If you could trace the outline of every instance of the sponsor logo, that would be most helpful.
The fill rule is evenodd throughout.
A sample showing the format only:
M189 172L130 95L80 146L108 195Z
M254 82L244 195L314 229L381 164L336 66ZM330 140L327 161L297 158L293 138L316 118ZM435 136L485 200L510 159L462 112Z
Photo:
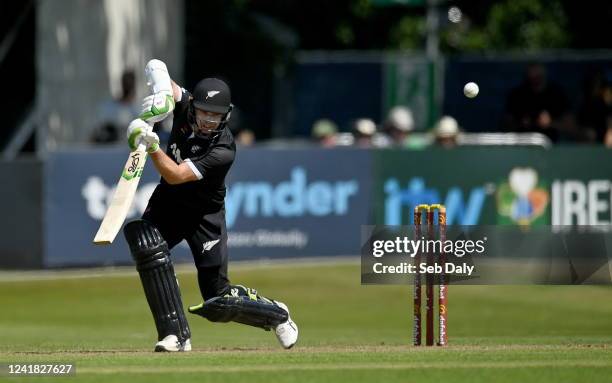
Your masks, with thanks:
M564 180L556 180L552 183L551 194L552 225L610 225L612 221L612 181L605 179L593 179L587 180L568 179Z
M128 171L133 172L136 170L138 165L140 161L140 156L138 153L134 153L131 157L132 158L132 162L129 168L128 167Z
M307 169L300 167L295 167L290 170L287 179L279 182L254 181L248 182L235 182L229 186L226 198L226 220L228 228L232 228L240 221L253 219L257 220L271 218L299 219L308 216L316 218L347 216L360 190L359 181L350 179L330 181L308 178ZM291 228L285 230L269 229L265 230L229 232L228 247L288 247L298 249L304 248L309 242L308 234L302 230ZM99 176L90 176L80 190L86 204L87 214L95 220L102 220L113 195L116 185L108 184ZM140 184L127 217L130 218L140 215L145 211L148 201L158 182ZM293 223L299 225L298 220Z
M292 229L287 231L279 230L270 230L260 229L252 232L244 232L230 231L228 234L228 247L233 248L247 248L252 247L275 248L290 248L300 250L307 246L309 242L308 233L297 229Z
M105 184L102 178L97 176L90 176L81 189L81 194L86 202L86 209L89 216L96 220L102 220L104 216L116 189L116 185L109 185ZM141 184L137 191L132 204L128 213L127 218L135 217L143 213L155 188L158 183L149 183L145 184Z
M384 186L385 198L384 225L401 225L412 221L412 209L419 204L428 204L443 203L447 210L447 224L472 225L478 224L487 193L485 186L472 188L466 194L461 188L454 186L448 189L446 197L442 199L442 195L438 189L426 187L424 179L420 177L415 177L408 181L406 188L401 188L397 179L391 178L385 181ZM467 200L463 197L467 194Z
M498 224L517 224L523 226L528 226L534 224L543 224L547 223L545 212L550 200L546 185L539 179L538 174L535 169L527 167L516 167L511 170L507 180L498 185L496 195L498 218Z
M129 180L140 177L142 174L143 169L138 167L139 163L140 163L141 153L134 153L130 156L132 160L129 166L123 171L122 176L125 179L129 181Z
M238 220L239 215L245 218L262 218L277 217L286 218L310 216L319 217L346 215L349 211L349 206L351 202L359 192L359 183L355 180L341 180L335 181L309 180L305 169L301 167L293 167L290 172L289 179L276 184L268 182L238 182L231 185L228 189L226 200L226 214L227 224L230 229Z

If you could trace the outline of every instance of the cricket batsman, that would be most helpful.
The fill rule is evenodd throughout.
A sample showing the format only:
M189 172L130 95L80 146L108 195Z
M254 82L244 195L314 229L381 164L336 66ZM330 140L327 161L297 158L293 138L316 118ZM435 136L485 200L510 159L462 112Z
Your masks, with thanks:
M191 351L191 335L169 251L184 239L189 244L197 270L198 283L204 303L189 307L189 312L216 322L236 322L273 331L283 348L291 348L298 339L298 328L290 318L287 306L281 302L260 296L255 290L239 285L231 285L227 276L228 257L224 199L226 193L225 178L234 161L236 148L233 137L227 125L232 109L230 89L226 83L216 78L205 78L196 85L192 94L171 81L166 65L161 61L153 59L145 66L145 75L152 94L145 98L141 115L130 123L127 133L128 143L132 151L143 143L161 178L150 199L142 218L129 222L124 228L124 234L129 245L158 332L158 341L154 347L157 352ZM166 152L160 150L159 137L153 131L152 124L163 120L173 112L173 124Z

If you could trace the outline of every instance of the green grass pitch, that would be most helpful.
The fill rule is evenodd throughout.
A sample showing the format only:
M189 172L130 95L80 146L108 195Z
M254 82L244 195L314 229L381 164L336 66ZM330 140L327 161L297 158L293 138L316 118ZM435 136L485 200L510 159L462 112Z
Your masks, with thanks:
M215 324L189 314L194 352L178 354L156 354L152 352L156 334L136 272L131 269L115 272L99 271L44 273L0 273L0 362L68 362L76 364L76 378L37 377L35 382L126 382L315 382L599 382L610 381L612 374L612 288L593 286L449 286L449 348L411 347L412 292L410 286L360 286L359 264L351 260L334 263L239 264L229 269L232 282L256 288L261 294L287 303L300 329L300 342L291 350L282 350L271 332L234 324ZM201 302L193 268L182 266L178 270L185 305ZM33 379L0 376L0 381L29 381Z

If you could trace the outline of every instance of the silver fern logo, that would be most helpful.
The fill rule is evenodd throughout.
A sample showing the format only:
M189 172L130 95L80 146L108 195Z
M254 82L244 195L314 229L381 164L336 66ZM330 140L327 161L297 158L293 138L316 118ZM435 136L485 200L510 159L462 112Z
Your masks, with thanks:
M211 98L218 94L219 92L220 94L220 91L212 90L207 92L207 96L206 99Z
M210 251L220 240L218 239L216 240L205 242L203 244L203 248L202 253L204 253L206 251Z

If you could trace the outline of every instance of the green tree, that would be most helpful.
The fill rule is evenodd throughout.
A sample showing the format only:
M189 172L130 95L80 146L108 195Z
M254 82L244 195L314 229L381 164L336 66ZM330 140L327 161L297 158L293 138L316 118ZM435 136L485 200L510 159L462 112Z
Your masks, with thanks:
M389 39L389 47L394 49L405 50L415 50L422 49L424 46L426 31L426 22L424 17L420 16L407 15L402 17L397 24L391 28Z
M463 51L502 50L536 50L569 48L570 36L568 30L568 18L559 0L507 0L492 5L488 13L485 25L481 27L469 25L469 20L458 24L452 24L443 34L445 44L452 49Z

